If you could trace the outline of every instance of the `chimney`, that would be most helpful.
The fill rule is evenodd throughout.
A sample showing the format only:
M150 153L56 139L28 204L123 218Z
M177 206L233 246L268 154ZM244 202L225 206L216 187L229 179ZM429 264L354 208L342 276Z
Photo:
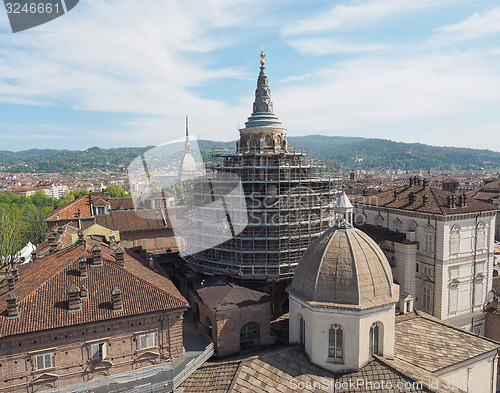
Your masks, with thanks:
M394 190L393 196L394 194L394 199L395 201L398 200L398 191L396 190Z
M57 252L57 248L58 246L56 242L54 242L49 245L49 254L53 254L53 253Z
M81 299L88 299L88 292L87 288L83 285L82 284L80 295L81 293Z
M19 278L19 275L18 270L16 266L13 266L12 270L11 268L11 273L14 279L14 282L17 282Z
M15 286L14 282L15 282L14 278L10 273L7 277L8 286L9 290L14 290Z
M421 185L421 178L419 176L415 176L415 185Z
M414 192L410 192L409 197L409 202L410 204L414 204L416 200L416 194Z
M429 188L430 181L427 179L423 179L423 187L425 188Z
M468 202L467 201L468 197L464 194L463 193L462 206L462 207L466 207L468 206Z
M116 248L116 242L115 235L113 234L109 234L109 241L110 247L112 250L115 246Z
M69 312L80 311L82 307L81 300L81 293L80 289L76 286L75 285L71 285L67 291L67 295L68 305Z
M84 257L80 257L78 261L79 268L80 278L87 278L88 276L87 266L87 262L85 258Z
M101 247L97 244L92 247L92 266L101 266L102 264L102 262Z
M410 177L409 180L409 185L410 187L414 185L414 177Z
M115 260L118 266L124 267L124 250L120 247L116 247L114 251L114 254Z
M31 258L32 260L36 260L37 258L37 253L35 248L31 254Z
M115 287L112 291L111 293L112 301L112 306L113 312L116 312L123 311L122 294L122 293L119 287Z
M61 225L61 227L58 227L57 230L58 234L60 235L64 233L64 229Z
M84 239L84 234L82 230L80 228L78 231L78 243L81 244L83 243Z
M457 199L455 195L453 195L451 196L452 208L455 208L456 206L456 201Z
M423 195L423 204L424 206L428 206L429 202L429 196L427 195Z
M154 269L154 258L152 253L149 253L148 256L148 263L150 268L153 269Z
M450 208L452 207L452 200L451 195L448 195L447 198L447 207Z
M7 295L6 299L7 303L7 319L14 319L19 317L20 313L18 308L17 297L14 293L13 294L12 292Z

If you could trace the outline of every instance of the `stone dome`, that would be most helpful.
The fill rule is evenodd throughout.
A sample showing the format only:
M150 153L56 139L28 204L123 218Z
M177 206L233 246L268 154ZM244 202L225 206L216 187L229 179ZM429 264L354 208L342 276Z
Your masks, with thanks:
M303 255L296 270L291 284L288 289L289 293L307 302L333 303L339 305L359 306L363 308L368 308L397 301L393 288L393 278L390 265L379 246L365 233L353 227L340 228L334 227L326 232L313 242Z

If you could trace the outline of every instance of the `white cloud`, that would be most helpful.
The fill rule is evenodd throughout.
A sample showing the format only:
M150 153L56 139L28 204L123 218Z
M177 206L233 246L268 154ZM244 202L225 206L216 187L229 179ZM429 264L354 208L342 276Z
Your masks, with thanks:
M487 35L500 33L500 7L496 7L482 14L476 13L462 22L455 24L438 28L436 31L440 34L434 39L446 41L457 41L478 38Z
M388 49L388 46L380 44L362 44L343 42L330 38L312 38L310 39L300 39L287 41L289 45L300 53L303 54L310 54L318 56L335 53L354 53L379 51Z
M325 12L319 14L311 18L301 20L283 29L282 33L286 36L305 33L309 33L338 30L355 30L365 26L378 20L389 16L406 12L410 12L426 8L442 6L454 1L452 0L420 0L416 1L402 0L371 0L359 2L351 7L343 4L337 5ZM455 3L460 0L454 0Z
M165 119L182 118L186 112L209 123L218 124L221 111L228 114L232 111L224 101L202 98L192 89L219 78L241 78L241 71L229 68L214 68L207 53L232 45L237 38L223 33L229 28L247 23L258 12L250 1L234 2L211 0L200 2L193 0L139 2L132 0L114 0L105 2L99 1L82 2L66 16L25 32L0 35L0 102L45 105L55 105L93 111L133 113L139 116L152 115ZM154 135L162 135L159 128Z
M361 129L365 130L362 136L381 137L404 140L412 136L406 132L407 125L431 119L439 119L442 130L453 130L456 126L456 117L465 116L477 117L479 111L489 110L498 113L494 108L500 106L500 75L499 58L481 57L476 51L446 55L424 55L414 59L376 58L372 57L346 61L327 72L323 69L320 75L290 83L286 87L280 84L273 91L274 108L288 129L304 132L320 132L328 134L341 134ZM381 134L380 129L391 126L392 134ZM491 124L500 124L500 116L495 114ZM435 139L424 141L433 144L440 143L437 133ZM399 133L394 133L394 124L401 127ZM469 137L475 130L471 127Z

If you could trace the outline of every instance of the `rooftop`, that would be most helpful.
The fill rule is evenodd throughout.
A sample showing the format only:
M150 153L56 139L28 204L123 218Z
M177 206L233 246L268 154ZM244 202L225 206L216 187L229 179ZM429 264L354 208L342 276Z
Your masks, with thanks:
M10 291L6 279L0 283L0 337L8 336L63 327L160 311L165 311L185 308L187 303L174 286L170 280L154 272L145 266L146 261L129 251L124 252L124 268L116 263L113 252L108 245L87 238L85 242L75 244L42 258L38 258L19 267L19 279ZM67 290L73 285L81 288L83 284L88 291L88 299L82 299L82 307L80 311L68 313ZM6 299L9 293L14 293L18 299L20 317L8 320ZM111 290L116 287L120 287L122 294L123 311L113 312L111 302ZM102 266L91 266L92 254L91 249L97 244L101 247ZM83 257L87 266L87 278L81 278L79 271L79 259Z

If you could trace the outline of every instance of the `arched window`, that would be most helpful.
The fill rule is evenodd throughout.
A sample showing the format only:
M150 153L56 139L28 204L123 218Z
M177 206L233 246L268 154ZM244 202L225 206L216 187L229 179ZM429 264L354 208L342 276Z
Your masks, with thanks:
M329 345L328 360L332 362L339 363L343 363L343 328L337 324L333 324L329 329Z
M379 355L379 332L380 330L379 325L377 322L372 325L370 329L369 346L369 355L371 356L375 354Z
M299 342L301 347L305 347L305 323L304 319L302 315L300 315L299 327L300 331L299 336Z
M241 328L240 333L240 351L244 351L253 349L260 344L260 325L256 322L248 322Z

